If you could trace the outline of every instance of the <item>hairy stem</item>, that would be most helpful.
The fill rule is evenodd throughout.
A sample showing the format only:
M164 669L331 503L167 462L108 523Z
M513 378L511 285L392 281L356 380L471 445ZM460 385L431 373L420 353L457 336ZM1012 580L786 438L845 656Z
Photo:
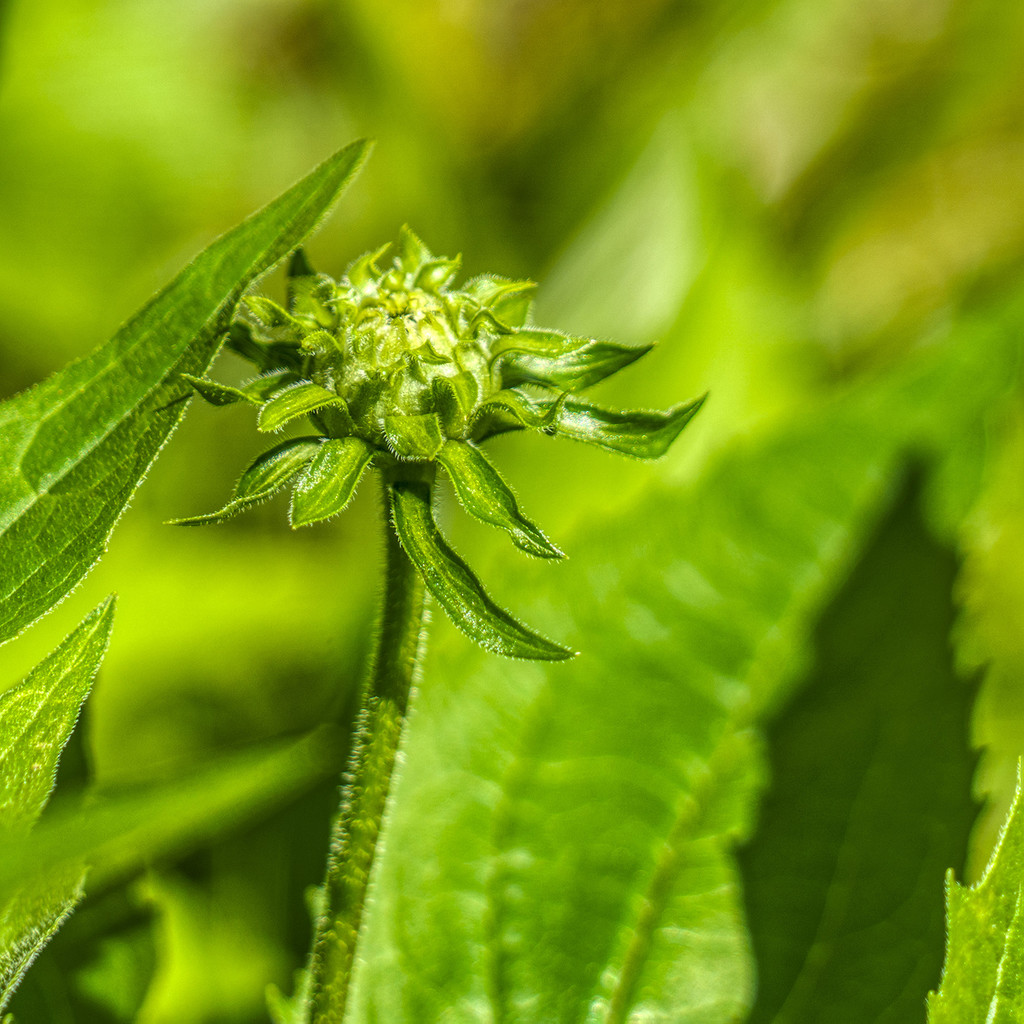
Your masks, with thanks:
M426 594L423 580L400 545L389 520L390 485L385 482L386 587L381 622L354 728L351 753L341 789L340 803L333 822L324 893L316 924L311 957L310 1020L315 1024L342 1024L371 872L410 696L426 647Z

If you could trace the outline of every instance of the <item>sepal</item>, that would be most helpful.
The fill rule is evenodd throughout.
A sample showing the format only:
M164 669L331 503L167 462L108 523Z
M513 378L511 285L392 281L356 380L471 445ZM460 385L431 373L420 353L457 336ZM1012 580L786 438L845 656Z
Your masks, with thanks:
M423 577L427 588L459 629L485 649L509 657L538 660L563 660L573 656L573 652L540 636L518 622L491 600L470 568L447 544L437 529L430 506L430 486L418 483L396 483L389 487L393 522L400 543Z
M434 379L432 386L432 395L435 408L448 437L462 437L467 432L472 415L478 399L479 389L475 378L469 371L462 371L452 377L439 377Z
M290 517L293 528L313 524L330 518L342 512L353 496L361 476L373 457L373 450L361 439L350 437L325 440L298 480L293 490Z
M394 454L403 459L424 460L434 460L445 440L438 415L434 413L412 415L393 415L385 417L384 430L389 444Z
M533 281L514 281L490 275L483 275L467 282L462 288L495 316L501 323L509 328L520 328L525 325L530 315L537 286Z
M182 380L188 383L197 394L208 403L215 406L221 407L242 401L252 404L259 404L259 400L242 389L224 385L206 378L201 378L188 374L182 374Z
M562 407L568 397L567 393L532 395L518 389L505 389L494 394L482 403L474 416L472 426L473 439L479 441L503 432L519 429L535 429L553 434Z
M516 331L494 346L493 362L499 369L503 387L514 387L523 383L543 384L575 392L588 388L627 366L648 352L653 346L625 346L611 342L567 336L556 332L529 328Z
M321 445L321 440L312 438L298 438L286 441L261 455L245 470L236 487L232 499L221 510L209 514L184 518L171 521L168 525L212 525L220 523L261 502L270 498L304 468L316 454Z
M478 448L469 443L449 440L440 450L438 459L448 474L460 502L469 513L481 521L505 530L510 536L517 547L529 554L544 558L565 558L564 553L554 546L535 524L522 514L513 493L498 471Z
M570 396L560 410L555 428L556 434L600 447L610 451L644 459L652 459L662 456L701 407L707 396L681 404L665 412L605 410Z
M292 420L329 405L344 408L347 414L347 407L344 402L337 394L311 382L298 382L275 394L261 409L258 419L258 429L263 432L270 432L280 429Z

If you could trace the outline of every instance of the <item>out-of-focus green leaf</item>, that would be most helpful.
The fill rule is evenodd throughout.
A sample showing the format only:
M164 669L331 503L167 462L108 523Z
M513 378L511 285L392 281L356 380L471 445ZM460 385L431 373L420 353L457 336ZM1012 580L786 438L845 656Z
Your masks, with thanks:
M514 495L499 473L480 450L468 442L448 441L439 452L439 459L450 478L460 501L467 511L482 521L506 530L520 549L537 556L547 558L561 558L565 555L549 541L535 524L521 514Z
M201 375L217 352L222 334L243 291L298 244L314 228L366 159L370 145L359 141L341 150L275 201L212 244L95 353L57 373L46 382L0 405L0 622L0 643L10 638L68 594L102 554L106 540L145 473L181 417L190 391L181 374Z
M403 483L390 488L394 526L402 546L423 577L430 592L460 630L487 650L513 658L559 660L572 657L571 651L540 636L519 623L490 599L470 568L446 543L437 529L430 506L429 488Z
M872 520L887 503L905 451L947 447L1003 396L1014 378L1007 332L992 326L958 330L966 344L937 351L921 367L735 448L693 485L652 491L619 518L576 536L555 597L535 598L534 616L584 650L567 666L497 663L469 649L441 652L424 676L444 685L424 685L409 735L353 990L352 1023L513 1020L523 1024L699 1021L718 1024L742 1019L754 1000L754 964L742 912L738 871L730 847L750 831L752 802L763 782L756 726L804 677L813 627L828 597L837 590ZM520 595L550 593L549 573L528 564L514 578Z
M931 539L920 520L916 493L907 491L823 620L816 637L816 664L808 684L768 733L772 783L752 843L740 855L745 902L760 982L750 1024L827 1021L837 1024L899 1024L917 1017L941 967L943 928L939 895L947 866L963 863L977 808L970 794L976 758L967 739L973 692L952 670L949 636L956 617L951 592L958 569L955 557ZM983 1020L967 1013L956 1020Z
M354 494L360 478L373 456L373 451L367 443L359 438L326 439L294 487L291 508L291 525L295 527L312 524L332 517L342 512Z
M74 632L23 681L0 695L0 835L7 846L27 834L44 808L52 790L60 754L73 729L107 647L113 618L113 599L109 599L90 614ZM25 970L55 933L81 896L82 873L80 866L71 863L53 876L18 891L6 890L6 899L0 898L0 1010L6 1005Z
M947 925L948 937L940 987L928 996L928 1024L961 1024L968 1021L984 1021L988 1024L1014 1024L1024 1018L1024 850L1024 806L1019 772L1015 798L995 851L980 882L972 888L959 884L950 869L946 882Z
M200 770L193 776L115 795L86 798L78 808L67 809L41 823L28 837L7 843L0 852L0 899L7 898L15 889L84 863L89 867L90 885L104 885L133 871L153 859L185 850L201 839L235 827L302 790L340 766L339 739L334 730L325 729L286 746L246 752Z

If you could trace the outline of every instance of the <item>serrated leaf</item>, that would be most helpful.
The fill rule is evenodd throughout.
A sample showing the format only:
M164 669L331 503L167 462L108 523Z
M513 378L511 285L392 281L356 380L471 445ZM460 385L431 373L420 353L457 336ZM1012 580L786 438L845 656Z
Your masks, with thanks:
M447 441L440 451L437 458L447 471L462 506L478 519L508 532L516 546L527 553L544 558L564 558L564 554L548 540L538 527L521 513L514 495L497 470L480 450L469 442Z
M214 525L224 522L243 511L272 497L294 477L313 459L322 443L320 439L304 437L287 440L259 456L243 473L235 489L232 500L217 512L174 520L168 525Z
M752 803L762 784L757 723L797 686L805 669L809 638L823 606L842 582L874 517L886 504L895 469L906 450L942 450L970 424L998 408L1015 381L1015 334L1002 323L981 332L964 331L963 345L908 374L737 445L692 485L651 489L637 505L578 534L553 596L550 565L526 564L511 581L524 602L536 594L533 613L583 648L583 656L553 672L538 664L501 663L469 648L436 650L425 677L445 680L444 686L424 687L409 729L360 951L349 1024L415 1024L424 1020L678 1024L728 1024L743 1019L754 997L753 960L743 920L740 880L731 848L752 827Z
M956 558L929 535L920 518L916 489L906 489L848 582L825 614L816 636L815 670L799 696L768 731L771 783L754 840L740 855L748 920L760 981L750 1023L821 1020L843 1024L897 1024L917 1017L941 967L943 932L939 895L947 865L963 863L977 809L970 795L976 760L970 748L968 726L974 694L953 668L948 639L956 617L952 593L958 570ZM956 1021L984 1020L984 1015L964 1014Z
M190 389L181 380L182 373L201 375L212 360L241 293L311 232L363 164L370 144L360 141L335 154L287 192L205 249L173 282L130 319L105 346L36 387L0 404L0 641L6 641L53 606L75 587L103 552L107 538L160 449L181 418Z
M425 485L394 484L390 489L393 523L402 546L424 578L427 588L459 629L487 650L513 658L548 660L561 660L572 657L572 652L539 636L515 620L491 600L470 568L446 543L437 529L430 506L430 491Z
M373 457L373 450L362 439L351 437L324 441L294 487L291 508L291 522L293 527L308 525L328 519L342 512L354 494L360 478Z
M1019 762L1017 788L1012 805L995 850L979 883L970 887L957 882L951 869L946 879L947 943L940 987L928 995L928 1024L959 1024L970 1021L984 1021L988 1024L1015 1024L1024 1018L1024 922L1021 915L1024 904L1024 806Z
M625 346L611 342L566 336L557 332L531 328L516 330L493 347L494 362L499 368L503 387L510 388L526 383L547 385L575 392L588 388L635 361L649 351L653 346Z
M555 431L558 435L637 458L652 459L664 455L683 429L698 412L706 396L679 405L665 412L629 411L620 412L602 409L570 396L563 404L556 420Z
M344 408L344 403L337 394L311 382L299 382L275 394L261 409L258 419L258 429L263 432L270 432L280 429L294 419L320 409L327 405L337 405Z
M89 615L76 630L20 683L0 695L0 833L6 845L27 834L44 808L52 791L60 754L72 732L107 647L113 616L113 599L109 599ZM82 868L72 864L44 882L0 897L0 1010L6 1005L28 966L53 936L81 896Z

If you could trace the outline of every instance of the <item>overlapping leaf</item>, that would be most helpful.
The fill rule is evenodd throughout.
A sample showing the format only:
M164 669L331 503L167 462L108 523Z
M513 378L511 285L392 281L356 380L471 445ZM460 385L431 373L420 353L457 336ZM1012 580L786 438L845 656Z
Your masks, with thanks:
M904 450L947 446L977 420L1014 377L1005 334L998 328L942 355L926 372L851 400L732 453L693 488L652 492L635 512L577 538L557 597L535 602L534 615L555 633L572 637L586 653L565 667L498 663L464 648L437 656L426 677L445 684L424 687L410 733L358 972L351 1022L496 1021L622 1024L628 1020L725 1022L741 1019L753 1002L754 972L730 846L751 827L751 803L763 780L752 726L799 681L813 624L827 595L836 588L887 494ZM521 593L548 591L529 567L517 575Z
M181 374L201 375L216 352L241 292L303 240L356 173L369 150L363 141L341 150L286 193L208 247L174 281L128 321L111 340L92 355L64 369L44 383L0 405L0 642L7 640L55 604L76 585L101 555L109 534L137 486L182 415L189 389Z
M50 797L61 752L71 733L108 644L114 604L109 600L95 611L50 655L21 682L0 695L0 834L7 848L28 834ZM7 886L0 895L0 1010L6 1005L28 965L49 941L81 896L82 864L72 857L53 875L19 890Z

